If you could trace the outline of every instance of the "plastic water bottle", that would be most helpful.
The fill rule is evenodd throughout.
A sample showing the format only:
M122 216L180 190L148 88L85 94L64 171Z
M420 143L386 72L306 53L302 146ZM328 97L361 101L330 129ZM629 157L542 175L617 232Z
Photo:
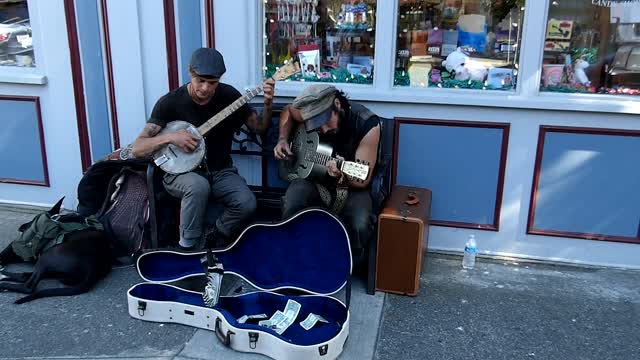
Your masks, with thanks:
M475 265L476 255L477 251L475 237L472 233L465 245L462 267L465 269L473 269Z

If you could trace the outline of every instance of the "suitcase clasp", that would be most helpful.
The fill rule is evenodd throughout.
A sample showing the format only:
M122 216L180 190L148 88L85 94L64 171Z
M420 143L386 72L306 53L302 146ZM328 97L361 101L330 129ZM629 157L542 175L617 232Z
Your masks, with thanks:
M249 344L251 349L256 349L257 343L259 337L259 333L255 332L250 332L248 333L249 337Z

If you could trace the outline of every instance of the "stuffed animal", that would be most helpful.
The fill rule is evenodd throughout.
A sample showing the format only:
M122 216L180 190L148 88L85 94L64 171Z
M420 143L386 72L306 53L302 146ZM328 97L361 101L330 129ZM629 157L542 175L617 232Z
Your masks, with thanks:
M585 69L589 67L589 63L583 59L577 59L574 64L573 66L574 70L574 77L575 81L581 84L586 86L590 86L591 83L587 76L585 72Z
M487 69L481 63L474 61L458 47L457 50L448 55L446 59L442 63L449 73L453 74L455 80L463 80L461 81L469 80L484 81L487 74Z

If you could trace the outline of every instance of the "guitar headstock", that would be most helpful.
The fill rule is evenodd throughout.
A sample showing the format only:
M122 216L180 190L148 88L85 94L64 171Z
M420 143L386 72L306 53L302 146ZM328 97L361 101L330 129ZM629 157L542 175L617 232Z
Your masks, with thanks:
M291 76L301 72L299 62L291 59L287 61L286 60L284 65L278 68L276 72L274 73L272 77L275 81L284 80Z
M369 164L367 161L356 159L355 163L350 161L345 161L342 166L341 171L350 179L354 181L360 182L364 182L367 178L369 174Z

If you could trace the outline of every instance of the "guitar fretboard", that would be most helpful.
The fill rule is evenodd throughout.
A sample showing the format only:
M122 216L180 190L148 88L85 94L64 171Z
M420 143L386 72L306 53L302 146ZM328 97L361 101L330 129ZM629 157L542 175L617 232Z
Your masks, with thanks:
M337 161L337 167L340 168L341 166L342 161L338 159L332 157L328 155L319 153L314 151L306 151L305 154L305 160L308 161L318 164L320 164L324 166L329 160L333 160Z
M198 132L203 136L208 133L211 129L230 115L262 91L263 87L264 86L260 85L250 90L225 108L199 127L198 128Z

